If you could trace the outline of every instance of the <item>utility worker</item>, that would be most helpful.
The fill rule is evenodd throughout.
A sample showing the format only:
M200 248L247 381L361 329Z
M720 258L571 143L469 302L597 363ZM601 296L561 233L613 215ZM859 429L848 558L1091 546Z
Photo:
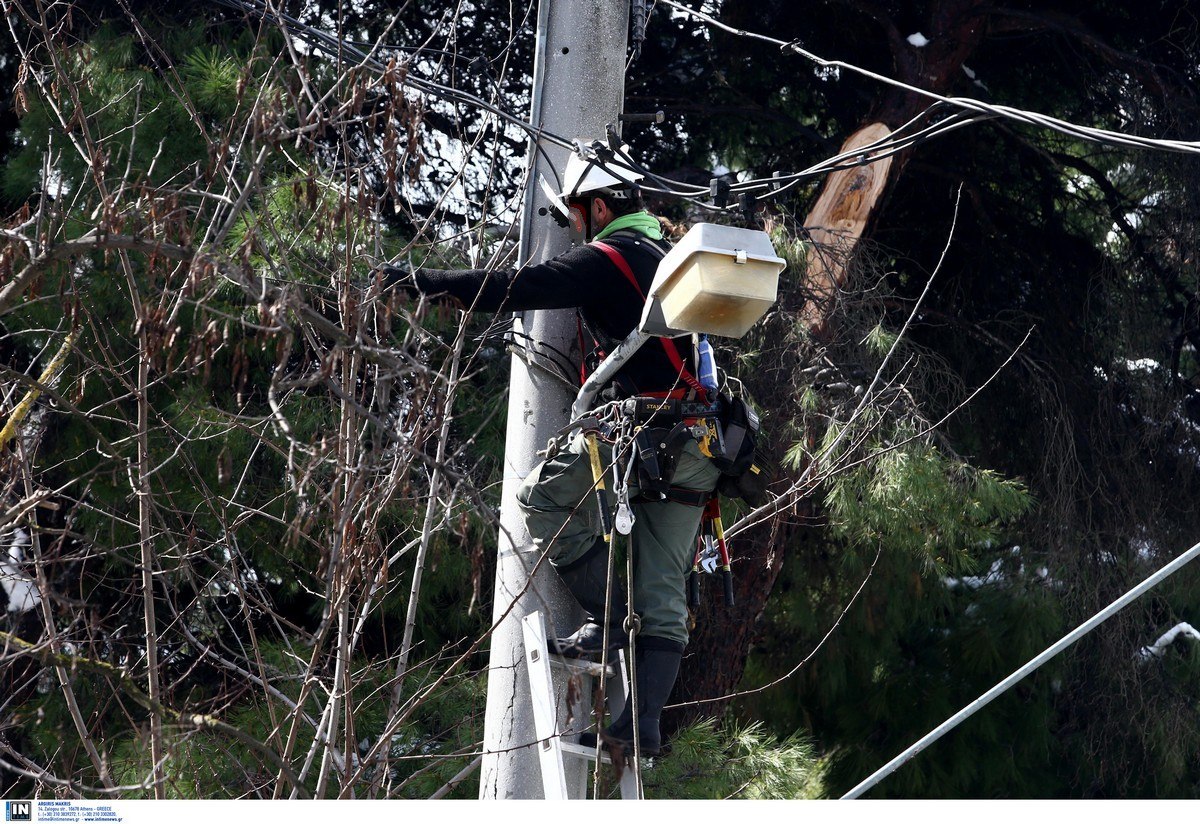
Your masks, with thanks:
M637 326L660 258L670 248L658 219L646 211L636 182L643 176L612 158L600 161L595 143L590 154L574 153L568 163L561 197L578 234L589 241L543 263L512 270L420 270L411 275L405 267L385 268L385 281L432 296L445 294L476 310L492 312L578 308L582 327L618 343ZM632 499L633 604L641 625L635 643L640 751L649 756L661 752L660 715L673 687L688 638L686 587L705 499L715 487L720 473L690 438L677 458L671 494L664 500ZM626 596L614 581L612 604L605 603L609 554L593 499L594 479L584 438L577 435L568 448L540 463L524 481L517 495L529 533L588 616L576 633L556 641L562 654L583 656L601 653L606 620L612 649L621 647L626 637ZM691 340L651 339L626 362L609 385L608 395L692 398L703 391L689 367L693 357ZM629 747L633 738L632 700L604 733L610 741ZM611 458L609 449L602 450L605 466Z

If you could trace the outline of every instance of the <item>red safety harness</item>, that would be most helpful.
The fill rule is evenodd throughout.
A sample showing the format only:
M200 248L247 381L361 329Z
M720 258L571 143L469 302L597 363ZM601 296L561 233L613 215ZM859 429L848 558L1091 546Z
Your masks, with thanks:
M642 396L680 398L685 396L689 390L694 391L699 397L707 399L709 393L692 373L688 370L678 349L671 338L659 337L660 342L667 357L679 378L689 387L661 392L638 392ZM589 245L605 254L633 287L642 303L646 300L645 293L624 256L617 248L600 241L594 241ZM581 381L586 379L586 374L581 367ZM580 340L582 345L582 321L579 330Z

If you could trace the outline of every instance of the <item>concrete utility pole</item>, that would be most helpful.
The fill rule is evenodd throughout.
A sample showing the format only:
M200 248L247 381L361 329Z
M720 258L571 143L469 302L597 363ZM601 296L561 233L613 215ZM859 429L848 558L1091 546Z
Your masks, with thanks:
M535 454L566 421L574 392L558 379L514 356L512 362L493 621L508 613L491 639L480 799L542 798L543 792L524 655L521 619L539 608L562 621L577 614L574 601L544 562L529 587L529 571L539 558L532 548L515 500L518 487L539 460ZM530 122L564 137L603 138L606 124L616 122L622 105L629 0L540 0ZM569 152L564 148L542 144L554 168L548 167L545 156L531 147L529 162L535 165L523 206L520 261L537 264L569 248L568 230L557 227L547 213L549 205L537 182L542 175L557 190ZM523 342L544 352L543 344L567 353L577 348L573 311L524 312L517 327L531 338Z

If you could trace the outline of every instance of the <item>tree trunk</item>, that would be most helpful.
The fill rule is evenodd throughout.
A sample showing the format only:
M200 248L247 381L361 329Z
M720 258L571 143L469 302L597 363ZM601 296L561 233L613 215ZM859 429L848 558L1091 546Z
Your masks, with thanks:
M869 155L864 155L865 164L849 169L840 170L830 175L816 203L808 214L804 225L808 230L813 248L812 261L806 280L808 302L801 311L801 321L814 337L822 338L829 332L837 296L844 285L856 246L881 202L893 163L894 156L872 161ZM884 124L876 122L864 126L853 133L841 147L841 153L848 153L886 138L891 132Z

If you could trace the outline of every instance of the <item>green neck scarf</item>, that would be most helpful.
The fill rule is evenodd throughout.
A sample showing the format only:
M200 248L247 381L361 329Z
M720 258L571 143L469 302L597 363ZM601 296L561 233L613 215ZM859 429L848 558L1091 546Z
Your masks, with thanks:
M594 237L595 240L601 240L622 229L628 229L640 232L653 240L663 240L662 228L658 220L647 211L644 210L616 218Z

